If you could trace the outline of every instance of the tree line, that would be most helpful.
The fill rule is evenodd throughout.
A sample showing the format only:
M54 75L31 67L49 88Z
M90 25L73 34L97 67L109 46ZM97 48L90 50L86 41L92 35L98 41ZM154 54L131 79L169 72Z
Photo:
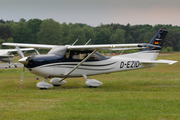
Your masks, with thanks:
M65 23L60 23L50 18L50 19L41 20L39 19L31 19L27 21L23 18L18 21L19 22L15 22L12 20L8 21L4 21L2 18L0 21L0 45L4 42L25 43L39 44L43 44L64 45L71 44L76 40L78 39L77 45L82 45L86 43L90 38L91 40L89 44L112 44L135 43L149 43L157 31L161 28L167 30L168 32L166 39L166 42L164 42L163 48L171 48L175 51L180 51L180 26L164 25L159 24L154 26L146 24L147 25L130 25L129 23L126 25L116 24L110 23L112 24L101 24L97 27L93 27L89 25L81 23L74 23L76 24L70 23L68 24L64 22Z

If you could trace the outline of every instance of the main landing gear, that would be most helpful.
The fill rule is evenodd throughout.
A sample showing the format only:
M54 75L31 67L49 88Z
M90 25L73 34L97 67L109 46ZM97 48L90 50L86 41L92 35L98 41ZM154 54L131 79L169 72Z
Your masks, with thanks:
M54 87L53 86L53 85L46 82L46 78L45 77L44 81L39 82L35 85L42 90L45 89Z
M67 83L67 81L63 80L60 78L54 78L50 80L50 83L46 82L47 78L45 78L44 81L38 82L36 85L37 87L43 90L45 89L52 88L54 86L59 86L63 85ZM90 79L85 75L82 76L87 80L85 83L89 88L95 88L103 84L103 83L95 79Z
M89 85L89 88L95 88L103 84L103 83L95 79L90 79L85 75L82 76L87 80L85 83L88 87Z
M68 82L59 78L54 78L50 80L50 83L46 82L47 78L44 79L44 81L38 82L36 85L39 88L43 90L44 89L52 88L53 86L60 86L67 83ZM50 84L51 83L51 84Z
M14 67L17 68L17 63L14 63ZM11 68L11 64L10 61L8 67Z

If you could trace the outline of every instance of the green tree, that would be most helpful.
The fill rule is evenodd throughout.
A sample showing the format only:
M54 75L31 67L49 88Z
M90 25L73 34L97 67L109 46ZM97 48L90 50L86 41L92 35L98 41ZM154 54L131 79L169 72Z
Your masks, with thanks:
M165 47L167 48L164 47L161 51L161 52L166 53L173 53L173 47Z
M130 25L129 22L125 28L126 33L125 36L126 40L129 36L130 34Z
M154 36L155 34L155 32L146 32L144 35L144 43L149 43Z
M62 35L62 40L63 38L62 43L63 45L67 44L69 33L69 27L70 29L69 24L68 26L65 22L61 24L60 25L61 29L63 30Z
M180 51L180 40L179 43L178 42L177 47L179 50L176 51Z
M54 45L62 44L63 38L62 39L63 32L60 26L60 24L52 19L47 19L43 21L40 26L40 30L37 34L37 40L38 40L37 42L41 44L56 44Z
M27 43L34 43L35 40L31 30L27 27L27 23L26 23L25 19L21 19L19 23L18 21L18 23L13 25L12 27L13 31L13 40L14 42Z
M144 34L142 34L133 42L138 43L144 43Z
M78 42L75 44L85 44L86 40L87 41L84 30L83 29L83 28L78 27L80 26L76 27L72 26L72 28L70 28L68 39L68 43L66 44L70 44L74 43L75 40L78 39Z
M3 42L4 44L5 40L4 39L0 39L0 49L3 47L1 46Z
M126 38L125 43L134 43L134 40L132 36L130 35Z
M141 34L141 33L137 26L131 30L130 34L134 40L137 40Z
M6 24L5 23L5 22L2 18L0 21L0 23Z
M7 41L9 43L13 43L13 38L11 37L12 38L8 38Z
M93 40L95 36L95 34L94 29L88 26L84 26L83 29L85 33L85 36L87 40L92 39ZM89 44L90 44L90 43L89 42Z
M5 41L9 38L13 37L11 26L4 24L0 24L0 39L4 39Z
M38 32L40 31L40 26L42 22L42 20L38 19L30 19L27 24L27 27L31 30L35 41L33 42L36 43L37 39L36 37Z
M179 51L180 47L178 45L180 41L180 29L174 29L174 30L175 41L172 43L176 45L173 47L174 51Z
M102 28L104 29L100 29L102 30L96 34L96 36L94 44L109 44L110 42L111 31L107 28Z
M100 25L96 27L92 27L82 23L78 23L74 24L70 23L69 24L63 23L61 24L57 22L52 19L47 19L43 21L39 19L31 19L27 22L24 18L20 18L19 22L14 22L13 20L9 20L5 21L2 18L0 21L0 39L10 42L14 41L15 42L35 43L54 44L72 44L76 39L80 39L79 40L76 44L84 44L90 39L92 39L91 43L88 44L108 44L113 43L111 44L126 43L139 43L143 42L145 43L149 43L157 31L161 28L166 30L170 33L167 34L166 40L163 45L163 47L167 48L168 47L172 47L175 51L179 51L180 47L179 42L180 44L180 27L178 26L166 25L161 25L161 24L153 26L151 25L131 25L128 23L127 25L113 24L114 23L108 24L100 24Z
M117 29L115 33L111 35L110 39L110 43L113 44L123 44L125 41L125 30L121 29Z
M165 37L165 42L163 43L163 47L171 47L175 48L175 47L178 43L175 42L176 40L174 32L174 30L169 30L166 38Z

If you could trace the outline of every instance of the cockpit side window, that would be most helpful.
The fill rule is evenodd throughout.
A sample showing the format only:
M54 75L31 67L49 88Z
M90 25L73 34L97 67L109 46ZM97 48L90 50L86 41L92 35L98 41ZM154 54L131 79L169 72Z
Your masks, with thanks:
M99 60L100 58L100 56L99 55L95 53L96 54L94 54L88 59L91 60ZM88 56L90 54L89 52Z
M91 51L66 51L66 56L65 54L66 59L68 59L72 61L80 61L84 59L90 54L93 52ZM87 61L94 61L99 60L103 58L107 58L106 57L100 54L96 53L92 55Z

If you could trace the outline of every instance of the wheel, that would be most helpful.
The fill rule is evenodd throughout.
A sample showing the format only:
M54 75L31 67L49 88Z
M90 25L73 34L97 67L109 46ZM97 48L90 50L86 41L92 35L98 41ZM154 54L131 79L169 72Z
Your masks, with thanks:
M97 86L89 86L89 88L97 88Z
M40 88L41 90L45 90L47 88Z
M53 85L54 87L58 87L62 85Z

